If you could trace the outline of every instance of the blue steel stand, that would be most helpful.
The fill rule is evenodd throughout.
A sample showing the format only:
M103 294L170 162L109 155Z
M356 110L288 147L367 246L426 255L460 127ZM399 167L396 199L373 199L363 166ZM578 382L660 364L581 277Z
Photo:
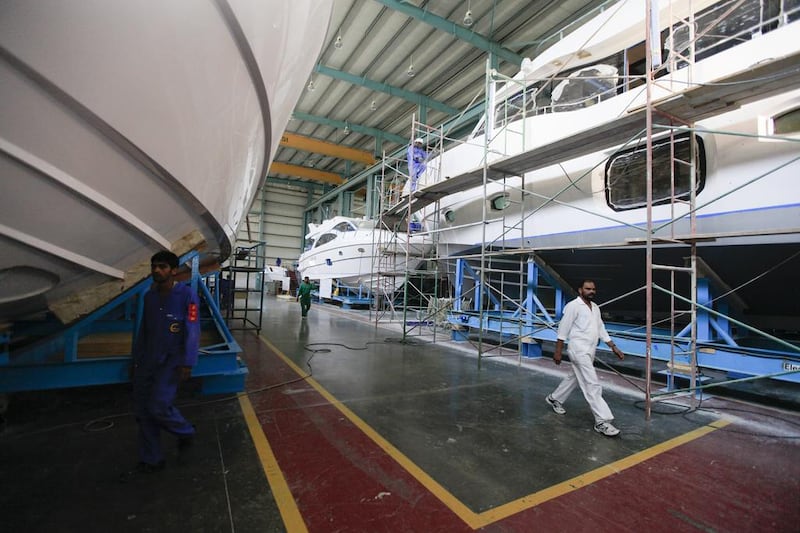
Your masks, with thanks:
M339 302L343 309L350 309L354 306L366 306L370 305L372 298L369 290L362 285L355 287L344 285L337 280L331 300Z
M487 331L510 337L519 335L521 324L522 334L519 339L522 357L537 358L542 357L542 340L555 341L555 321L538 296L540 275L555 291L555 316L560 317L566 304L564 291L532 258L527 261L527 279L525 297L520 308L514 311L506 311L502 309L502 304L489 288L481 286L480 277L464 259L456 259L455 299L453 311L448 318L452 328L451 339L457 341L468 341L470 328L482 328ZM475 285L472 309L463 309L464 283L467 278L471 279ZM480 313L485 298L491 305L491 309L483 312L483 322Z
M149 278L137 284L80 320L25 348L0 352L0 392L25 391L120 383L128 382L131 353L134 332L138 331L143 310L143 297L152 284ZM192 371L192 376L202 379L202 391L209 394L238 392L243 390L247 369L238 356L241 351L219 311L219 283L214 284L215 294L211 293L199 272L199 253L191 252L181 258L181 264L191 261L192 269L191 284L206 304L207 317L201 316L202 331L216 330L222 342L201 347L198 362ZM81 357L80 340L97 333L131 333L130 340L124 349L114 348L120 353L110 353L101 357ZM14 332L4 332L12 340Z
M541 357L541 346L543 342L556 343L556 320L561 318L566 300L565 294L554 280L531 259L528 263L526 292L521 311L502 311L499 301L484 287L480 287L480 276L462 259L457 259L456 266L455 303L448 320L452 326L451 340L466 341L469 337L469 330L479 328L502 335L520 335L523 355L527 357ZM728 316L728 304L723 301L715 301L712 286L708 278L697 278L697 368L722 371L732 378L763 376L800 384L800 348L787 342L754 329ZM654 328L651 345L651 357L655 360L677 363L675 369L663 371L674 389L674 378L689 378L679 368L690 364L688 335L690 325L673 337L669 330ZM606 328L617 346L627 355L643 357L646 352L646 340L641 325L606 323ZM759 333L770 344L770 348L743 346L736 341L732 329L733 325ZM542 304L539 298L539 275L556 291L552 316ZM470 309L463 309L464 284L469 278L474 282L474 301ZM491 309L484 311L482 321L480 311L487 296ZM694 385L698 386L711 379L706 376L698 376ZM683 355L673 357L673 344L679 348ZM675 296L689 304L690 300ZM601 349L610 350L601 342ZM523 321L520 329L518 321Z

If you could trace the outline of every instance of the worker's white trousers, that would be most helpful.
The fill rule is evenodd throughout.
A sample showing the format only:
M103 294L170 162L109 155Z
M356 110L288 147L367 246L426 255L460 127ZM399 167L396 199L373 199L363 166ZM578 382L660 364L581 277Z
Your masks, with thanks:
M570 353L571 371L569 375L563 379L551 396L555 400L563 404L576 387L579 386L595 417L595 423L613 420L614 416L602 396L602 387L599 382L593 363L594 355L584 354L574 354Z

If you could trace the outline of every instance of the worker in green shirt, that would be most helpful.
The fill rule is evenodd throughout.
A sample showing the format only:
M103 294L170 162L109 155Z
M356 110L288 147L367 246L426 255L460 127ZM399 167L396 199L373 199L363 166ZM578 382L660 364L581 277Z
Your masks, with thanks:
M312 284L311 284L308 276L306 276L301 284L300 283L296 300L300 302L301 307L302 317L304 320L307 316L307 313L311 306L311 298Z

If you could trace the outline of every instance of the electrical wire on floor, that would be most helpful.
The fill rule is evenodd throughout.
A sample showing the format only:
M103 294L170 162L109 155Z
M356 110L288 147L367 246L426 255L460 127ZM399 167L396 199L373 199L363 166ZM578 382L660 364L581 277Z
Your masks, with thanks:
M381 341L367 341L363 347L354 347L341 343L323 342L306 344L303 349L312 353L305 363L308 368L308 373L302 376L285 381L243 392L249 397L292 384L304 381L313 376L313 369L310 362L316 354L333 352L330 348L313 348L317 346L339 346L348 350L357 351L367 350L369 345L392 344L417 345L427 344L431 342L411 338L393 337L388 337ZM58 425L13 435L8 435L7 439L17 439L69 428L83 423L83 430L87 432L102 432L116 427L113 420L135 416L131 411L125 411L92 419L87 422L77 422ZM194 402L189 402L176 405L178 409L184 409L238 400L241 395L237 394L213 399Z
M727 407L718 407L710 408L702 406L703 398L701 393L695 406L687 406L656 400L651 406L651 412L661 415L679 415L690 423L700 426L706 425L704 421L693 420L687 416L697 412L715 414L719 411L725 411L740 412L769 418L800 427L800 422L793 421L774 415L750 410ZM800 439L800 435L778 435L737 430L728 426L718 429L726 432L751 436L778 439ZM611 365L598 358L594 359L642 392L646 394L646 390L628 378ZM637 408L643 410L646 400L637 400L632 403ZM662 406L669 406L674 409L670 411L658 410ZM706 385L706 388L713 386L721 386L727 382ZM696 389L686 389L685 392L694 393ZM652 405L659 405L655 410Z

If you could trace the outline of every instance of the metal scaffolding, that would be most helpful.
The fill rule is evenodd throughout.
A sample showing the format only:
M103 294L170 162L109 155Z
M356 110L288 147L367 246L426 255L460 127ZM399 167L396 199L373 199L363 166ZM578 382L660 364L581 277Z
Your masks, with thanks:
M424 229L411 211L415 190L412 184L422 187L429 181L434 182L440 179L439 169L427 166L422 174L412 180L410 163L407 158L387 155L383 153L380 178L377 183L380 203L373 247L372 287L374 296L371 308L376 323L401 320L403 340L410 335L430 335L436 340L437 326L443 322L443 310L438 307L448 300L440 298L440 278L439 263L436 256L438 235L436 225ZM444 140L441 127L437 130L417 121L412 117L411 139L422 138L427 144L427 150L437 153L442 153Z
M646 23L646 40L640 51L646 65L642 74L625 71L610 95L635 88L646 92L646 104L572 137L529 148L523 126L527 114L554 111L537 109L527 99L538 95L527 91L531 80L513 80L486 67L486 130L480 167L432 181L399 203L384 203L381 214L388 221L409 220L422 208L434 213L426 220L449 220L439 202L450 194L482 187L481 220L460 226L482 225L481 248L438 255L436 261L455 281L449 322L454 340L475 340L479 361L514 345L519 357L541 355L542 344L555 342L555 328L567 299L574 293L562 275L541 254L556 249L537 243L528 229L547 206L557 205L572 208L577 216L591 216L628 230L622 241L606 245L645 251L644 285L611 298L610 303L645 293L644 335L638 325L609 328L618 346L628 353L645 357L646 418L650 416L652 402L687 392L696 402L708 384L702 368L727 372L729 377L751 376L745 379L777 378L797 382L800 359L798 346L731 316L739 305L736 286L732 288L699 257L697 245L710 237L697 231L697 212L734 191L727 191L698 205L699 141L697 122L798 86L798 54L768 60L710 83L697 83L694 72L696 61L751 37L755 29L744 28L734 35L715 35L714 27L743 4L734 0L705 13L705 20L697 20L692 4L683 15L669 9L665 36ZM632 150L640 143L645 143L646 224L632 223L621 216L588 210L570 202L571 189L589 181L592 171L611 162L607 157L579 176L572 177L561 167L569 183L554 194L539 192L535 181L526 181L526 174L592 153ZM756 31L779 27L798 17L798 7L784 2L774 17L762 11ZM666 197L653 198L654 172L664 173L664 168L654 168L654 152L669 154L667 173L671 186ZM781 352L738 346L731 331L734 327L769 340ZM665 362L666 390L653 391L653 359ZM782 233L800 233L799 227L723 236L751 238ZM654 220L654 204L668 204L669 220ZM666 295L668 311L654 313L654 294ZM703 135L746 136L742 131L702 129ZM798 142L796 138L765 133L760 138L776 142ZM569 250L603 249L601 244L569 244ZM671 254L669 260L655 259L657 250L686 250ZM436 234L460 228L456 223L430 230ZM647 22L656 20L651 0L647 0ZM555 74L543 84L573 79ZM671 43L662 63L661 41ZM676 385L676 377L689 383L683 390ZM770 171L747 181L747 186L768 175ZM683 79L666 76L680 69ZM685 191L676 186L681 180L688 180ZM411 138L417 137L419 125L415 123ZM781 165L797 163L799 156ZM607 80L601 72L595 79ZM493 122L501 125L492 132Z

